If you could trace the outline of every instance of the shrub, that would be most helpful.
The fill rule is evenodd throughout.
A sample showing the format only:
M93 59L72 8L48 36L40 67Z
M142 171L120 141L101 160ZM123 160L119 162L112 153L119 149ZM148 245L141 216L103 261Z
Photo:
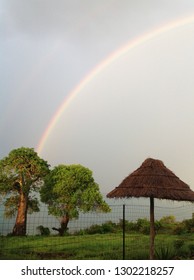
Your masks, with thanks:
M138 229L137 230L137 226L136 222L127 222L126 226L126 230L130 231L129 232L133 231L137 231Z
M87 230L86 228L86 233L91 234L98 234L98 233L102 234L103 233L102 226L100 225L95 224L95 225L90 226Z
M158 231L162 228L162 223L159 221L155 221L154 226L155 226L155 230Z
M165 216L160 219L160 223L163 225L170 224L174 224L176 221L175 217L172 215L168 215L170 216Z
M175 258L176 257L176 253L173 247L169 244L165 244L163 245L162 245L155 250L155 255L158 260L171 260Z
M173 244L175 249L179 249L184 245L185 241L181 239L178 239L174 241Z
M125 228L126 232L134 231L137 230L136 222L129 221L125 220ZM121 231L123 228L123 219L120 219L118 226L118 227Z
M137 221L136 226L137 226L137 230L142 233L145 234L149 234L150 230L150 222L145 218L141 219L140 217Z
M162 231L166 233L168 232L172 232L174 229L174 228L176 225L177 224L176 221L175 217L172 215L168 216L166 216L162 217L159 221L160 222Z
M85 235L86 234L86 230L82 229L81 229L78 231L74 232L74 235Z
M117 225L111 221L109 221L103 224L102 225L102 232L105 233L115 233L117 230Z
M101 225L96 224L91 226L85 230L85 233L90 234L98 234L113 233L117 232L118 228L117 224L112 222L113 221L109 221Z
M11 237L14 236L12 232L11 232L7 234L7 237Z
M190 251L191 255L194 255L194 244L191 244L188 246Z
M173 234L179 235L184 234L187 232L186 228L184 224L185 223L181 223L177 224L173 230Z
M177 224L173 231L173 233L177 234L192 233L194 232L194 214L192 214L192 219L186 219L181 222L182 223Z
M187 219L183 221L183 225L184 224L186 229L188 232L192 232L194 227L194 219L193 218L191 219Z
M190 230L190 233L194 233L194 228L193 226Z
M37 229L41 236L49 236L50 235L50 231L48 227L45 227L41 225L37 227Z

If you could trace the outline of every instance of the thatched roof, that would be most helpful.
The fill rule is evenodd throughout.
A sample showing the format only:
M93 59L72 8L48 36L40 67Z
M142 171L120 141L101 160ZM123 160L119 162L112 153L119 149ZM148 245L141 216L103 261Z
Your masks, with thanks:
M148 158L143 162L141 166L122 181L121 184L109 193L107 195L108 198L138 197L152 197L162 199L166 199L182 201L194 201L194 193L187 184L182 181L170 170L164 165L162 161L150 158Z

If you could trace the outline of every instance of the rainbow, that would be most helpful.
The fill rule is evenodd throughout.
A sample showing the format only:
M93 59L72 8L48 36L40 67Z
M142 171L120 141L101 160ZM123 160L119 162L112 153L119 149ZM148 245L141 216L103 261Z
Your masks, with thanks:
M101 62L86 75L80 82L67 96L56 111L42 135L38 144L36 148L37 153L40 155L45 145L47 140L51 134L55 126L63 114L65 110L72 102L80 91L92 80L102 71L108 66L120 57L124 55L134 48L138 46L143 44L148 41L167 32L180 27L194 23L194 15L190 15L192 16L185 17L168 23L164 25L154 29L146 33L131 40L121 47L112 53L105 59Z

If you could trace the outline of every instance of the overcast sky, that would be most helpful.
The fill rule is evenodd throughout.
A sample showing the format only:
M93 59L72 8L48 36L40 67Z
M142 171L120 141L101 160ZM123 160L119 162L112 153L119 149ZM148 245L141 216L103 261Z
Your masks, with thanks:
M53 166L62 163L79 163L93 170L96 181L100 184L101 192L107 193L120 183L127 175L133 171L148 157L158 158L179 177L194 189L194 118L193 114L194 102L194 19L193 21L169 30L139 45L120 56L91 79L66 108L45 143L40 155ZM36 148L52 118L64 100L81 81L109 56L133 40L169 24L194 16L194 0L100 0L96 1L84 0L0 0L0 75L1 79L0 126L0 158L6 156L12 149L23 146Z

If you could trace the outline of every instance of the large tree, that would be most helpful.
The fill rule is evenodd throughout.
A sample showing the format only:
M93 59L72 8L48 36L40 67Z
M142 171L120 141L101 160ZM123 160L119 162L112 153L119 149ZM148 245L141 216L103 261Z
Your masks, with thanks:
M10 217L14 216L17 213L15 224L13 230L13 235L26 235L27 213L31 213L35 211L39 211L39 206L38 201L34 193L39 190L43 181L44 177L49 173L49 166L46 161L40 158L36 152L32 148L28 148L20 147L22 148L15 149L10 152L8 156L0 160L0 194L3 199L5 208L5 216Z
M79 212L98 211L109 212L110 208L104 200L99 190L99 186L94 180L92 175L92 171L81 165L76 164L72 165L58 165L49 173L41 190L41 198L42 202L48 204L49 213L59 218L60 220L60 228L52 228L58 231L61 236L67 231L68 222L72 219L79 217Z

